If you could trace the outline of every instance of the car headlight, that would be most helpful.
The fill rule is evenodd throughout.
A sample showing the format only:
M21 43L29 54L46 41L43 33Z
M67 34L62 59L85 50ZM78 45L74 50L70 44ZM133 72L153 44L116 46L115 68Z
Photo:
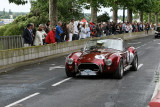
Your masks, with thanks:
M72 58L68 58L67 61L67 63L70 65L74 63L72 62L74 62Z
M105 63L107 66L111 66L112 64L112 60L111 59L107 59L106 58Z

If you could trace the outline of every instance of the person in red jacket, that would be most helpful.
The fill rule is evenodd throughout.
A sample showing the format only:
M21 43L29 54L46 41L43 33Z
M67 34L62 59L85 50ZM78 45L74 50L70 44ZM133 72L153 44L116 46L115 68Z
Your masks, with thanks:
M56 31L55 33L56 29L56 27L54 26L50 32L48 34L45 41L47 44L55 44L56 43L55 38Z

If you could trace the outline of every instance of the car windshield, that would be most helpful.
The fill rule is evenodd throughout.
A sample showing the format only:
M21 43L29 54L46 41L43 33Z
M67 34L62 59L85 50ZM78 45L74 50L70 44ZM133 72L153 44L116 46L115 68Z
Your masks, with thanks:
M122 52L123 48L123 41L122 40L114 39L104 39L102 40L92 40L88 41L85 47L85 51L86 51L90 50L88 51L103 49L111 48L112 49L121 50Z

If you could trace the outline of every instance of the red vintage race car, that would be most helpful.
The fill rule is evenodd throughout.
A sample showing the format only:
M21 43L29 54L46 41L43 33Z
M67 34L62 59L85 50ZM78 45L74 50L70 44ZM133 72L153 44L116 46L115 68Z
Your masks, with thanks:
M86 75L96 75L106 73L114 73L116 78L121 79L123 76L124 72L128 70L137 71L138 67L138 57L136 49L133 47L132 46L125 48L124 43L125 42L121 39L98 39L96 40L89 40L86 44L84 48L79 52L75 52L67 56L65 63L65 67L66 75L69 77L73 77L77 75L75 74L79 74L83 76Z

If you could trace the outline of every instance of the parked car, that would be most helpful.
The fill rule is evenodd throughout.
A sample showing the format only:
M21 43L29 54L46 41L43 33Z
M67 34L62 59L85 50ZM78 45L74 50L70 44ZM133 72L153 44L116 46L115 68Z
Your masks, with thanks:
M89 40L86 44L84 48L79 52L75 52L67 56L65 63L65 67L66 75L69 77L73 77L77 75L75 74L79 74L83 76L93 75L97 75L107 73L112 73L114 74L116 78L121 79L123 76L124 72L130 69L134 71L137 71L138 67L138 57L136 49L133 47L132 46L125 48L124 43L125 42L121 39L99 39L97 40Z
M160 37L160 26L157 26L155 29L155 38L156 38Z

